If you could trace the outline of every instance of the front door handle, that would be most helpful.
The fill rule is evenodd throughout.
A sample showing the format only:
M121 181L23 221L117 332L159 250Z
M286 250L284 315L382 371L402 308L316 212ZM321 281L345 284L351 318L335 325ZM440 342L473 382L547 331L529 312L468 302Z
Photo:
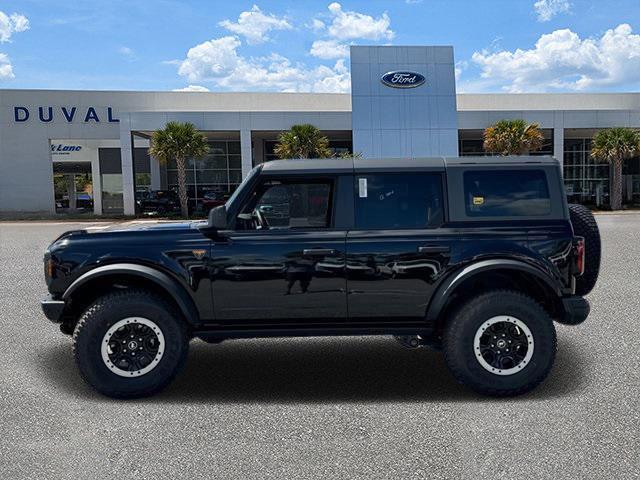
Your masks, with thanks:
M450 251L450 247L448 246L422 246L418 247L418 252L421 253L449 253Z
M314 256L331 255L335 254L335 250L333 249L319 248L313 248L309 249L303 249L303 255L306 256Z

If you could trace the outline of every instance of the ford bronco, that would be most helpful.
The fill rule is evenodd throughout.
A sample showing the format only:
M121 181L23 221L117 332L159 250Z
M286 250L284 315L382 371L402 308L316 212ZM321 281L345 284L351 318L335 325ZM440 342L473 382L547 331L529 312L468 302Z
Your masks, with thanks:
M528 392L545 379L554 364L556 345L554 322L577 325L585 320L591 307L584 297L595 285L600 265L600 235L591 212L582 206L567 204L559 163L553 158L522 156L376 160L356 159L289 160L268 162L254 168L225 204L211 210L207 221L120 225L97 231L77 230L64 233L47 248L44 258L45 279L50 294L41 302L45 315L73 338L74 353L81 376L100 393L120 399L154 394L171 382L185 362L190 340L196 338L212 343L238 338L345 335L391 335L408 348L427 346L441 350L454 377L478 392L499 397Z

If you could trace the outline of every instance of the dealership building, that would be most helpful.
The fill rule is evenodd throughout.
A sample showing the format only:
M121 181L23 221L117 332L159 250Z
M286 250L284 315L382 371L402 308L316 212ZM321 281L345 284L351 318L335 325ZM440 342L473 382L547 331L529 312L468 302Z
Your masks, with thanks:
M191 122L210 140L210 153L205 158L189 161L187 176L190 197L195 206L210 192L229 193L255 165L275 159L274 150L279 133L295 124L312 123L325 133L335 154L354 151L366 157L417 157L483 155L482 130L501 119L518 119L538 123L546 140L536 155L554 155L562 164L569 200L591 204L608 204L610 166L594 162L590 157L590 141L598 130L615 126L640 127L640 93L579 94L456 94L453 47L441 46L360 46L351 48L351 94L158 92L37 90L0 90L0 214L35 212L46 213L85 211L107 215L136 214L137 200L152 190L172 190L177 182L175 164L161 164L147 153L150 135L170 121ZM627 161L624 168L624 200L628 203L640 203L640 158Z

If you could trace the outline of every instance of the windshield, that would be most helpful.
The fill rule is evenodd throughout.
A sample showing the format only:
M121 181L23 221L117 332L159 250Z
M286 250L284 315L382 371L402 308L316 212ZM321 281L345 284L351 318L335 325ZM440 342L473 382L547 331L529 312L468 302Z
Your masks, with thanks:
M225 204L225 206L228 210L233 203L239 194L244 188L246 184L250 182L252 178L256 176L261 167L260 164L252 169L239 186L235 190L229 198Z

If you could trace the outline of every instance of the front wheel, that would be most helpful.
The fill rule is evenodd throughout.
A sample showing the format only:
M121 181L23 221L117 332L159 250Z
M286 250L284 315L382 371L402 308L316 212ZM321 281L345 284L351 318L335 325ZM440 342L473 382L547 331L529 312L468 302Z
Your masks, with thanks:
M170 383L184 363L188 350L188 338L185 324L173 307L160 297L147 291L134 289L111 293L97 299L82 315L74 331L74 355L82 377L101 394L117 398L136 398L152 395Z
M479 295L469 300L456 312L445 328L443 342L446 363L453 374L460 382L483 394L498 396L512 396L530 391L545 379L553 366L556 350L556 334L552 319L544 309L530 297L514 291L495 291Z

